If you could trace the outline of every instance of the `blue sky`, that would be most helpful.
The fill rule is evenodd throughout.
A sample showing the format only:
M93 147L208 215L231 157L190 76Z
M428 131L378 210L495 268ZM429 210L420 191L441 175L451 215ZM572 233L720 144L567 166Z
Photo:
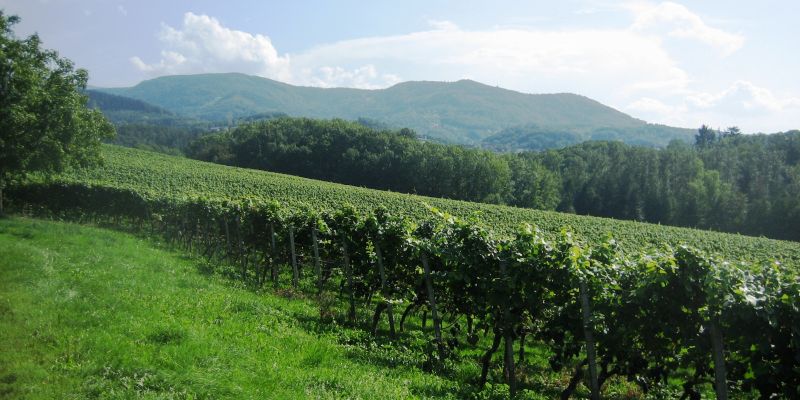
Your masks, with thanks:
M627 1L407 1L252 1L0 0L0 9L23 18L16 30L20 36L38 32L45 44L90 71L92 86L129 86L160 75L212 72L244 72L303 86L381 88L406 80L456 80L464 78L528 93L572 92L585 95L639 118L658 123L694 128L703 123L722 128L737 125L747 132L770 132L800 128L800 72L798 1L718 1L672 2L637 0Z

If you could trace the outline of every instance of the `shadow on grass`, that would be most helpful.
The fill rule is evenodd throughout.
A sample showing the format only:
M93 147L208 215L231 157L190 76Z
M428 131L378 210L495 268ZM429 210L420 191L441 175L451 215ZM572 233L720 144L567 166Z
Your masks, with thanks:
M478 390L479 368L479 358L485 349L480 346L454 355L441 366L435 367L431 360L434 352L433 335L431 329L421 330L418 321L412 319L406 324L409 329L404 332L397 332L396 338L390 339L384 316L377 335L372 335L372 321L374 305L368 309L362 305L358 308L356 322L348 322L347 314L348 304L336 282L329 282L323 295L316 294L314 278L306 277L299 282L299 289L292 288L289 268L285 265L276 285L271 281L260 284L254 274L250 274L247 280L243 282L240 270L223 262L195 257L197 271L206 276L221 276L233 286L257 293L266 293L286 299L311 302L318 312L312 313L287 310L282 316L303 330L318 336L326 336L344 348L346 357L358 363L386 369L402 369L432 374L442 379L442 385L432 385L413 382L411 389L414 394L421 397L444 397L492 399L508 399L508 387L503 383L502 368L497 360L493 362L488 385L484 390ZM545 365L525 363L519 366L518 384L520 391L526 390L546 398L560 398L561 391L553 372ZM336 382L320 381L317 386L324 388L339 387ZM240 312L239 305L230 310Z

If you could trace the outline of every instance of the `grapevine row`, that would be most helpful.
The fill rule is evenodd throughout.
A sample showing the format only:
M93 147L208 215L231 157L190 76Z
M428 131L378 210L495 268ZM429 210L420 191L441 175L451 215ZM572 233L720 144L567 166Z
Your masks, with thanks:
M314 277L317 292L335 285L336 278L348 308L348 320L355 321L359 310L378 300L371 311L373 335L385 317L392 337L404 329L407 314L422 307L432 316L431 361L437 365L461 349L475 346L483 336L491 344L482 355L478 386L484 386L494 353L500 352L511 396L516 395L515 358L523 357L526 340L548 344L553 354L549 361L554 370L573 368L572 379L561 395L566 399L584 379L594 398L599 398L600 387L612 376L623 376L646 391L682 376L684 398L699 398L699 387L711 382L718 398L726 398L731 387L768 397L800 398L800 280L775 262L761 265L728 262L685 245L648 254L625 254L611 237L594 246L585 245L565 230L554 240L548 240L537 230L526 226L510 238L494 236L478 223L435 212L434 217L416 222L381 208L367 214L347 206L334 210L320 210L304 205L289 207L255 198L233 200L196 197L179 199L147 195L136 191L83 184L29 184L12 190L13 200L59 216L116 222L148 229L212 260L223 260L237 267L241 278L262 284L276 280L282 266L291 266L292 286L298 287L301 275ZM514 355L514 344L521 348L520 357Z

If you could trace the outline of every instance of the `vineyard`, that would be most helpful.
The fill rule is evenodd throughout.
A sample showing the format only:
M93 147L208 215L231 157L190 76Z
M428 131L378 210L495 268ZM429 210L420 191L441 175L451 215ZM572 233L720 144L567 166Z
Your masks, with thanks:
M274 174L229 168L134 150L105 147L105 167L12 187L8 194L15 206L36 213L77 220L111 223L166 237L169 241L218 264L234 265L239 278L255 285L276 284L280 273L290 273L292 287L320 294L338 293L351 323L364 313L371 316L371 334L395 337L408 329L407 316L421 310L432 321L426 366L436 372L467 349L479 350L480 375L475 377L477 387L485 386L492 363L499 357L511 398L518 394L516 365L525 358L526 347L538 343L548 346L550 367L555 371L568 370L570 378L562 389L562 398L568 398L582 382L597 399L605 383L618 378L637 384L644 393L679 381L681 398L697 398L710 386L720 399L736 394L798 398L800 385L800 282L796 272L800 257L800 244L701 231L379 192ZM321 307L320 319L330 318ZM313 287L300 287L309 280Z
M511 237L524 224L536 225L548 239L554 239L563 227L568 227L579 237L589 243L599 243L609 234L613 235L624 251L658 250L663 245L678 245L685 242L702 250L719 254L728 259L743 259L753 261L778 259L786 266L796 270L800 262L800 246L797 242L783 241L626 221L491 205L379 191L253 170L229 167L116 146L104 146L105 166L62 175L50 183L57 184L77 184L134 191L149 199L191 199L196 197L238 199L246 197L277 201L290 208L297 209L304 205L321 210L333 210L349 204L362 212L368 212L382 206L413 220L423 220L432 216L429 206L460 218L477 217L483 227L502 237Z

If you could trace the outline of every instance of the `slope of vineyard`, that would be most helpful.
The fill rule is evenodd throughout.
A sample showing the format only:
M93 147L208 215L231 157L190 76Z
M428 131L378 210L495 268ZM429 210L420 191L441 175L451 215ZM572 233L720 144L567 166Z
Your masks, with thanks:
M134 190L156 197L200 197L239 198L251 196L280 201L290 207L305 204L324 209L337 208L344 204L351 204L360 210L370 210L382 205L395 212L421 219L431 215L430 206L460 217L478 216L477 220L497 234L510 234L524 224L536 225L548 236L554 235L564 227L568 227L587 242L598 242L610 233L620 242L624 250L637 251L661 247L666 244L687 243L702 249L719 253L730 259L777 259L794 269L800 264L800 244L791 242L609 219L481 204L379 191L260 171L229 167L116 146L106 146L103 151L106 162L103 167L64 174L55 179L62 182L79 182Z
M586 366L590 380L584 385L597 399L609 377L625 378L624 385L639 384L645 394L682 389L684 399L712 389L721 398L739 391L797 398L800 325L800 281L796 274L798 244L641 224L620 224L610 220L526 211L386 193L172 159L145 153L108 148L109 163L104 168L64 175L51 182L34 182L11 189L14 208L32 213L118 226L160 237L192 254L199 253L212 266L230 265L221 271L257 288L270 281L280 289L280 275L291 274L291 291L316 292L320 303L320 320L329 320L328 304L338 303L347 308L346 323L355 324L372 314L369 330L375 338L386 336L379 327L385 311L392 343L399 346L393 308L403 307L398 333L404 337L406 316L423 308L419 333L423 338L415 354L425 358L419 368L445 372L452 361L473 360L464 381L476 381L472 389L483 392L501 342L504 376L490 381L507 385L509 395L540 392L524 355L531 349L548 349L547 366L558 374L573 372L570 385L556 384L564 399L574 394ZM510 234L522 222L538 224L544 231L523 230ZM466 219L447 217L428 205L466 215ZM560 227L565 225L591 243L585 246ZM765 261L776 257L792 267ZM426 330L427 314L432 318L433 330ZM621 238L621 242L608 240L607 232ZM658 251L653 247L687 243Z

